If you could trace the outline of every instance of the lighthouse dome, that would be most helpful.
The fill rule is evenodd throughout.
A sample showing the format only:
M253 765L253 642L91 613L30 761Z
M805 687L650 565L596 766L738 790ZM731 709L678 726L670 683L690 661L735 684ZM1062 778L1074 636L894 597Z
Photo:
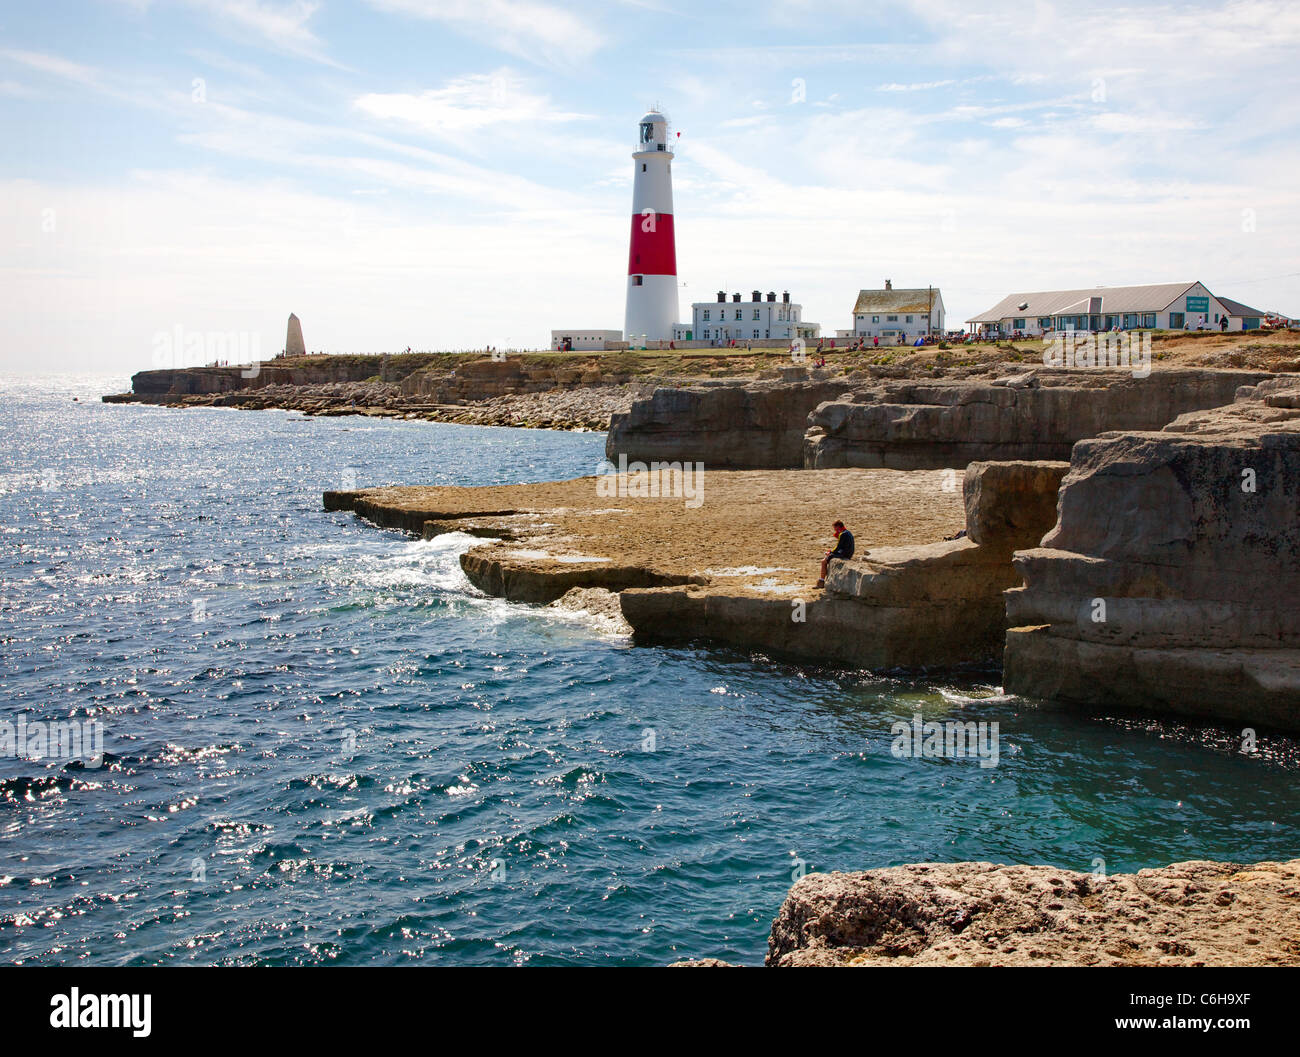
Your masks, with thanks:
M666 117L658 111L652 110L645 114L639 122L638 151L666 152L668 148L667 140L668 126Z

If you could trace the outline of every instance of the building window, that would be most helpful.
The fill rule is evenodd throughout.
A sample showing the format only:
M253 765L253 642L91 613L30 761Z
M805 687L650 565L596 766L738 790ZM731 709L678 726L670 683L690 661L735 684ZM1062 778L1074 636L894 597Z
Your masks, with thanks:
M1175 313L1171 312L1169 316L1169 325L1171 329L1180 329L1184 326L1185 318L1183 313Z
M1025 321L1024 317L1019 319L1013 319L1013 325L1014 329L1021 330L1025 329Z
M881 318L877 315L872 315L872 323L879 323Z
M897 315L887 315L886 318L887 322L897 322Z
M1048 330L1052 329L1052 321L1050 317L1040 317L1038 320L1039 329Z
M752 332L753 339L758 339L760 335L759 329L755 328Z
M908 324L913 322L913 316L911 315L907 315L905 320Z
M735 313L735 317L736 321L740 321L742 318L742 310L736 308Z
M707 309L703 311L703 317L702 317L704 321L710 321L710 310Z
M761 319L760 309L753 309L753 319L757 321Z
M708 329L704 329L702 332L702 338L705 340L709 339L710 333Z

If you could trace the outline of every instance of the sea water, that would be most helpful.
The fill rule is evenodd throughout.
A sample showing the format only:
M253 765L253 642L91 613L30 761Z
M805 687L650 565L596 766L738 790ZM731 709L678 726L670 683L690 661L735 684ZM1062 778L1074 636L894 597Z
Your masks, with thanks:
M912 678L794 665L739 649L634 646L597 618L483 597L461 574L458 556L477 540L457 533L422 542L322 508L323 490L386 484L484 484L562 479L597 470L604 436L213 408L182 410L98 402L124 379L8 381L0 488L0 722L97 724L103 757L0 757L0 961L25 963L148 964L661 964L692 956L760 963L771 921L794 878L808 871L853 870L922 861L982 860L1114 872L1197 858L1249 861L1300 856L1300 766L1291 740L1265 736L1246 754L1240 732L1120 716L1085 717L1000 694L996 676ZM998 724L998 761L897 752L895 730L915 720Z

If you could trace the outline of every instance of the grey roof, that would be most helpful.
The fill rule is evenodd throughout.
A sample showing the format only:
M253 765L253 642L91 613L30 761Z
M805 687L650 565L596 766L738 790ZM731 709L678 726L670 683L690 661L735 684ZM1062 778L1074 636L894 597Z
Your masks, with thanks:
M1216 298L1226 310L1229 316L1238 317L1265 317L1267 313L1250 307L1244 304L1225 297Z
M934 305L938 306L941 302L939 288L927 288L860 290L853 312L855 315L869 313L897 313L901 312L924 313L929 311L932 296Z
M1114 314L1162 311L1197 283L1191 282L1117 287L1098 287L1082 289L1011 294L987 311L969 319L967 323L994 322L1007 318L1026 317L1046 317L1067 314Z

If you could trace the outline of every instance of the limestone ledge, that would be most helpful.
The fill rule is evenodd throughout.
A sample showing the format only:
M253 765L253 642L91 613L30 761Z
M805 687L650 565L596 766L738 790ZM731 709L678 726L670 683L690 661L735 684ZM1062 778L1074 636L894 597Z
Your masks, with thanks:
M1251 864L1193 861L1128 874L1094 875L1042 865L999 865L977 862L914 864L853 873L810 873L793 885L773 923L766 962L768 966L973 966L1058 965L1083 966L1275 966L1300 964L1300 860Z
M1005 626L1003 591L1019 582L1010 560L1016 547L1037 541L1055 520L1055 497L1066 463L974 464L967 472L962 497L946 473L851 470L817 471L708 471L699 509L672 500L601 496L597 478L486 488L387 488L325 493L325 509L352 511L382 526L428 537L451 531L490 537L496 542L470 547L460 560L468 580L484 592L519 602L551 603L575 589L595 588L618 592L622 615L641 641L709 640L803 659L873 669L913 669L995 665L1002 652ZM832 563L824 591L813 586L830 522L839 515L855 529L861 550L853 560ZM964 521L969 534L949 540Z

